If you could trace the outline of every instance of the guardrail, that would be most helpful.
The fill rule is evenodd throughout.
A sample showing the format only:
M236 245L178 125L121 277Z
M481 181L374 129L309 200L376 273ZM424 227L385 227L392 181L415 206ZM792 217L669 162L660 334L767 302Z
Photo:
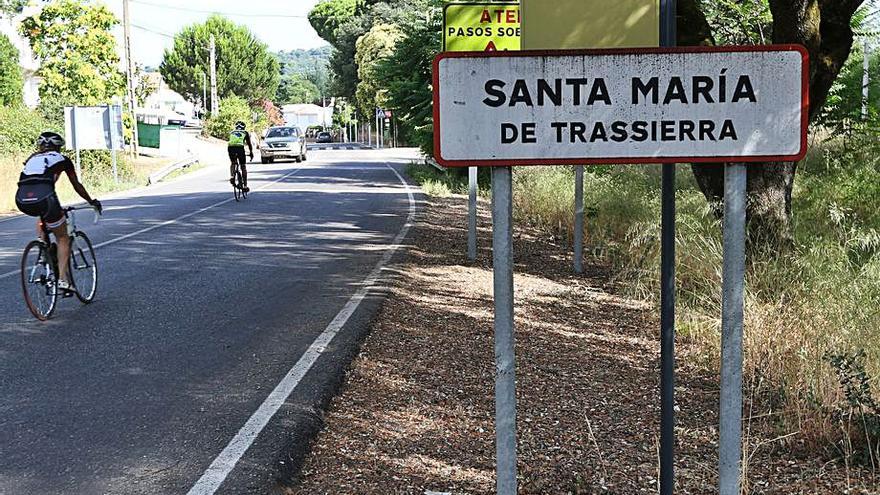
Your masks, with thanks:
M446 168L443 167L431 157L426 157L425 159L425 163L432 166L438 170L442 172L446 171Z
M165 167L149 176L147 185L152 185L160 181L175 171L187 168L199 162L198 157L191 155L184 159Z

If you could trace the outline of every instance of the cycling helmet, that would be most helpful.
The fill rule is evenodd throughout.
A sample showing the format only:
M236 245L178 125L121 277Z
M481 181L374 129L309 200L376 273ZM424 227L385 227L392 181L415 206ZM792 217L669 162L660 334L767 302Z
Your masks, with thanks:
M238 130L245 130L246 128L246 124L242 121L237 121L235 124L235 129Z
M36 143L38 148L42 150L49 149L60 149L64 146L65 142L64 138L57 133L51 131L47 131L40 134Z

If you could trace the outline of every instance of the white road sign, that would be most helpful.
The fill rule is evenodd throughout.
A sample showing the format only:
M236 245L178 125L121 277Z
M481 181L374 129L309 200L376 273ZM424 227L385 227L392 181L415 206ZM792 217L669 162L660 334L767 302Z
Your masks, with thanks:
M445 166L488 166L609 163L744 161L796 161L805 155L808 118L807 50L797 45L778 46L530 52L442 53L434 61L435 158Z

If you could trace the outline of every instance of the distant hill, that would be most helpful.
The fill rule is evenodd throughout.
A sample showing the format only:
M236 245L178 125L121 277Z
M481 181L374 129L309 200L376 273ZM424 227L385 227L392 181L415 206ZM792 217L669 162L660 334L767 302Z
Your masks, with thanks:
M292 75L297 74L305 76L317 72L327 73L329 60L332 51L332 47L328 45L320 48L306 50L300 49L288 51L280 51L276 55L281 65L281 69L282 75Z

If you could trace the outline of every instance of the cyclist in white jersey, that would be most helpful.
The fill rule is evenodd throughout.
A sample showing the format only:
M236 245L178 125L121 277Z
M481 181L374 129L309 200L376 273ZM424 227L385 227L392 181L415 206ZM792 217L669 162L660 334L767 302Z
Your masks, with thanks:
M71 291L68 273L70 250L70 241L67 230L66 215L61 205L55 190L55 184L62 174L66 174L75 191L99 212L103 209L98 200L91 197L79 180L73 163L60 152L64 144L64 140L59 134L52 132L43 132L37 139L38 151L26 160L20 176L16 198L16 204L20 211L29 216L38 217L37 226L38 236L44 237L43 225L55 235L58 246L59 277L58 288L64 291Z

